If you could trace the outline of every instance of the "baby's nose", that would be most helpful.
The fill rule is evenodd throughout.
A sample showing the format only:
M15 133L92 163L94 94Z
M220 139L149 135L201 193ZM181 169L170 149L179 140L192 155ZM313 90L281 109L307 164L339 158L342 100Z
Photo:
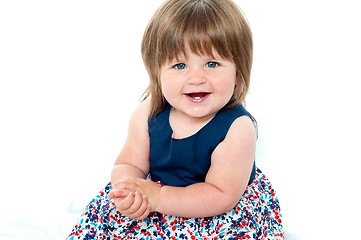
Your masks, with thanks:
M194 69L189 71L189 74L187 82L189 84L197 85L202 84L206 82L206 76L204 70L200 69Z

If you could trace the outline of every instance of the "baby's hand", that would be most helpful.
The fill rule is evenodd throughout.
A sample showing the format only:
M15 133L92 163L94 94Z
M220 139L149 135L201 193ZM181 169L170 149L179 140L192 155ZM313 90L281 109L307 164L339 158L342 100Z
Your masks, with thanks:
M120 181L115 184L114 184L113 188L114 190L107 196L110 198L119 197L124 199L129 196L127 192L133 192L131 193L139 192L141 196L146 196L151 208L150 210L152 211L156 211L159 202L159 198L161 186L155 182L143 179L135 178L131 178L133 179L125 179ZM129 198L128 201L130 201Z
M109 200L110 199L119 198L124 198L128 196L130 192L129 190L124 190L116 189L113 185L113 189L109 192L107 196Z
M118 210L119 211L124 215L130 218L138 220L142 220L148 216L150 212L150 205L146 196L144 194L143 196L138 192L131 192L117 189L113 189L108 195L109 200L110 199L114 199L114 202Z

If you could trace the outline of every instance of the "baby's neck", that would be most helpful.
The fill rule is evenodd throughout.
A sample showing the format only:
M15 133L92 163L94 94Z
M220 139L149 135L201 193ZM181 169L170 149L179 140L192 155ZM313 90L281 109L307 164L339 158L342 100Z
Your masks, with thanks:
M169 123L173 131L173 136L171 136L175 139L181 139L189 137L195 134L211 121L215 115L199 118L189 116L183 113L177 112L177 110L173 108L172 107L169 117Z

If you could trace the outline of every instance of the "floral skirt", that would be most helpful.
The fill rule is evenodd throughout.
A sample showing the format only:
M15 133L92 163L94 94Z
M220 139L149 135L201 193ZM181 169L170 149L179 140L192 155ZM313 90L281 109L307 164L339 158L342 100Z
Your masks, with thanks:
M202 218L188 218L166 215L156 212L150 213L148 217L143 220L135 220L125 217L117 210L113 201L107 198L107 194L111 189L110 183L91 201L68 237L67 240L84 239L203 239L284 239L284 234L281 219L279 203L271 184L261 170L257 169L255 178L252 184L247 187L242 197L236 206L230 211L218 216Z

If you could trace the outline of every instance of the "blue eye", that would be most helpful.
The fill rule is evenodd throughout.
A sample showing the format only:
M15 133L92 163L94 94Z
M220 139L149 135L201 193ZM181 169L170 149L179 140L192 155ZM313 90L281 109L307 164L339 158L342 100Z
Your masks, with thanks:
M177 69L181 70L186 68L186 65L183 63L178 63L180 64L176 64L174 67Z
M210 68L214 68L218 66L219 64L216 62L209 62L205 65Z

